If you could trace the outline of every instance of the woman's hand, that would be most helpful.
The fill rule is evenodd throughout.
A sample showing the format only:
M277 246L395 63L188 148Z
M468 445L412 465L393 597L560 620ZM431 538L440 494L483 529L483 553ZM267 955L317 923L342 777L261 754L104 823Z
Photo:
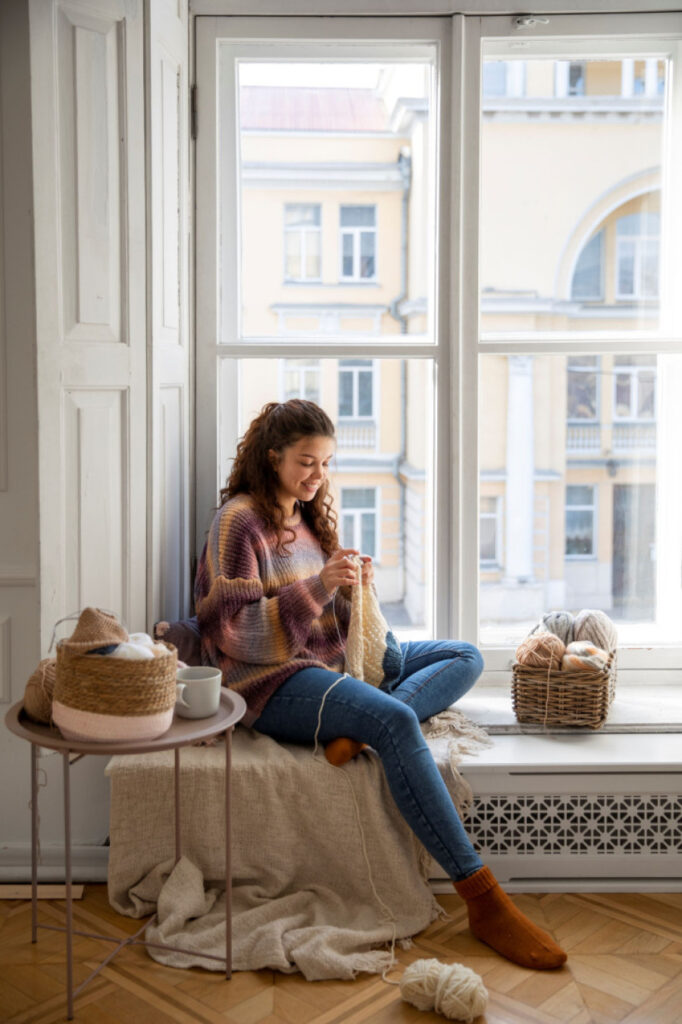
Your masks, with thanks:
M361 555L362 565L362 573L361 577L362 585L371 585L374 581L374 569L371 557L369 556Z
M319 575L327 591L331 594L340 586L352 586L358 584L358 576L356 568L352 558L360 553L355 549L338 549L328 560Z

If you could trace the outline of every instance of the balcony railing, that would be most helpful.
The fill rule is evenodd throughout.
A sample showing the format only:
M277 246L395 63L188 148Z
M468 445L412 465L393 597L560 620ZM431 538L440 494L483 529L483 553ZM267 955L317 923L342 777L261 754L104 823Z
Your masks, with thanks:
M656 448L656 423L651 421L644 422L616 422L605 424L591 422L581 423L571 422L567 424L566 449L570 452L583 452L620 451L638 449L652 450Z
M337 424L337 439L339 448L352 449L376 449L377 430L376 422L372 420L339 420Z

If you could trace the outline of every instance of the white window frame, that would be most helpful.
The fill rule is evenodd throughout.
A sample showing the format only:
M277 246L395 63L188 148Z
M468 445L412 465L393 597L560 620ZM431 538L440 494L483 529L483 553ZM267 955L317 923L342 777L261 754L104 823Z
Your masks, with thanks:
M655 329L632 332L572 332L479 331L480 86L482 52L493 59L516 59L521 41L525 60L551 57L562 61L595 54L620 58L671 55L682 70L682 14L558 14L520 25L510 16L375 18L286 18L197 18L196 59L200 127L196 147L196 267L197 407L196 448L200 455L197 483L196 544L200 550L223 475L219 444L233 452L238 433L237 359L304 355L310 344L330 358L345 358L354 342L335 338L284 339L274 338L243 338L239 321L239 266L235 253L223 258L222 279L225 283L220 311L217 300L218 223L225 238L239 238L237 165L229 161L221 170L221 192L216 182L216 39L231 38L231 54L248 59L271 59L276 48L286 46L290 59L311 59L310 40L323 40L325 59L355 59L371 44L384 60L392 45L397 58L407 44L414 56L436 44L441 68L433 123L440 142L432 185L436 212L434 289L427 299L433 313L431 334L412 340L409 335L355 338L356 351L374 358L427 358L435 364L435 450L433 502L433 617L434 635L478 642L478 502L470 500L478 491L478 366L480 354L644 352L682 354L682 294L672 274L682 237L682 191L674 187L682 167L682 72L670 77L668 99L671 111L664 176L661 247L661 315ZM676 672L682 667L682 644L620 650L619 672L643 670L651 682L654 668ZM507 681L513 651L510 647L485 647L487 676ZM224 104L220 129L222 139L237 139L236 105ZM220 378L233 390L217 428L217 392ZM682 542L675 536L670 561L682 563ZM659 452L667 432L660 430ZM659 494L659 507L671 507Z
M339 282L344 283L376 283L378 279L378 268L379 212L377 203L356 202L358 203L345 203L339 206L338 216L339 236ZM357 206L370 208L374 209L374 225L370 226L345 227L341 225L341 211L344 206ZM361 233L372 233L374 237L374 274L370 276L361 276L359 272L361 259L360 245L361 241L360 237ZM350 235L353 239L353 271L351 275L343 275L343 243L345 235Z
M375 359L369 365L341 366L340 360L337 369L338 378L343 373L352 374L353 382L353 396L352 400L353 410L351 414L345 415L338 414L339 420L352 420L374 422L377 418L377 398L376 389L379 374ZM371 414L361 414L357 411L359 404L359 376L360 372L369 372L371 376L372 410ZM364 357L357 355L358 360ZM340 395L340 385L338 391Z
M340 493L340 514L341 524L340 537L344 537L344 530L343 519L351 516L353 520L353 533L354 541L351 546L357 548L361 553L368 554L362 550L361 545L362 529L360 517L362 513L373 512L375 519L375 551L372 556L373 564L381 565L381 518L380 514L381 504L381 487L374 485L366 487L362 485L339 486ZM374 494L374 506L361 508L345 508L343 502L343 491L348 490L356 490L358 489L372 490Z
M590 561L595 561L598 557L597 547L598 543L598 485L566 482L566 489L571 486L590 487L592 491L592 503L581 505L569 505L566 496L564 504L565 511L564 522L564 560L569 562ZM569 509L575 511L590 511L592 515L592 552L588 554L567 554L566 549L566 514Z
M322 258L323 254L322 243L322 204L316 202L310 203L302 202L298 203L286 202L284 206L283 247L283 278L284 284L297 283L318 283L322 281ZM294 206L301 207L305 206L316 207L320 213L320 224L307 226L291 227L286 224L286 208ZM286 271L287 251L287 236L292 233L298 233L301 237L301 272L299 276L288 276ZM307 276L305 272L307 259L307 241L308 235L313 233L319 235L319 256L320 264L318 276Z
M307 372L314 371L317 375L318 386L317 390L320 397L320 401L322 401L322 375L321 371L320 360L313 357L309 357L306 362L295 367L288 367L287 364L290 360L286 358L279 359L278 370L278 392L280 401L286 401L286 389L285 378L287 373L295 370L299 376L298 397L305 397L304 390L301 386L303 379L303 375Z

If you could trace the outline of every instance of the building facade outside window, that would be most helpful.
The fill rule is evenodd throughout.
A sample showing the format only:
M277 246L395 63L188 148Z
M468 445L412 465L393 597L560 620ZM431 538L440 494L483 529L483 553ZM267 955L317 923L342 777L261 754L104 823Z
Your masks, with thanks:
M340 209L341 281L359 281L372 280L376 278L377 228L376 223L376 209L375 205L363 206L342 205Z
M581 251L573 275L571 287L571 298L575 301L602 301L604 297L603 263L604 243L604 231L601 230L591 238Z
M377 522L377 488L372 487L352 488L342 487L341 492L341 532L344 547L354 548L378 561L379 553Z
M286 203L284 209L284 277L286 281L315 281L321 279L321 204L292 204Z

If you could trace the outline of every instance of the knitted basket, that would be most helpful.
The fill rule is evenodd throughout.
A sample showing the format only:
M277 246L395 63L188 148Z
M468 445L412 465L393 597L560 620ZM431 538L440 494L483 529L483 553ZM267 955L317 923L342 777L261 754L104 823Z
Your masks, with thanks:
M56 684L52 709L53 720L66 739L109 742L154 739L164 734L172 723L176 697L177 651L173 644L165 644L171 655L138 661L86 653L72 647L69 641L60 641L57 646Z
M574 670L570 671L563 670L549 671L545 668L534 668L515 662L512 668L512 703L518 722L546 725L599 729L604 724L615 695L616 675L616 651L611 651L603 671Z

